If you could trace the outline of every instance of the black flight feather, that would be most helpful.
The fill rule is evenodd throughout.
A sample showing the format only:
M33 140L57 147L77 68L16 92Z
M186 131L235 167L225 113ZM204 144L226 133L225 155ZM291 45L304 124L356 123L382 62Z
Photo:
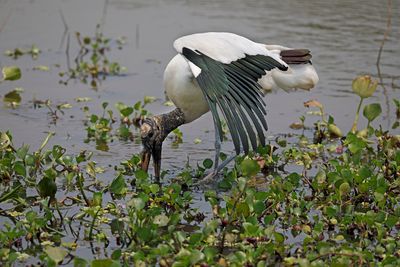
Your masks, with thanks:
M235 148L236 153L239 154L243 150L246 155L249 151L249 141L254 151L257 147L257 136L262 146L265 146L265 140L264 129L267 130L265 103L262 98L263 94L260 86L257 81L264 75L273 68L277 68L284 71L288 68L269 56L261 55L245 55L245 57L227 64L222 63L209 57L198 50L194 51L188 48L184 47L182 53L184 57L202 70L196 78L199 85L202 90L211 111L216 129L222 141L222 129L220 117L220 112L225 119L229 128ZM286 54L287 57L291 57L295 60L307 53L302 51L302 53Z

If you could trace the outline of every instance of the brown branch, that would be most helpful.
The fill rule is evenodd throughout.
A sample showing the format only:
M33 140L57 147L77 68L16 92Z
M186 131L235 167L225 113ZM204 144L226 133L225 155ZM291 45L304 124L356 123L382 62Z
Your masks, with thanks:
M380 46L376 63L378 74L379 79L380 81L380 85L382 86L385 98L386 105L387 107L386 114L388 121L388 125L390 125L390 116L389 118L390 110L390 105L388 93L383 81L383 79L380 67L380 62L381 56L385 42L388 38L389 34L391 30L391 26L392 8L392 0L388 0L387 3L387 20L386 29L384 33L384 36L381 42Z

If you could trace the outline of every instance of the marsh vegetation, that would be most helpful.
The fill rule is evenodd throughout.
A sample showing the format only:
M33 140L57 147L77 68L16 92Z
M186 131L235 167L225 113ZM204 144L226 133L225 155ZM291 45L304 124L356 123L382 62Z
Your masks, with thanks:
M3 104L0 120L0 265L9 266L261 266L400 266L400 96L398 90L398 63L382 57L381 70L360 67L349 75L334 70L318 90L337 89L323 96L293 93L297 103L293 109L288 105L279 110L282 114L271 111L267 118L272 129L267 145L245 157L239 156L221 172L219 178L209 185L198 185L199 179L212 170L213 133L206 118L199 122L206 130L182 128L173 132L166 143L165 158L161 180L157 181L140 169L140 140L139 127L144 119L153 113L170 108L171 103L163 100L161 91L145 90L156 79L159 87L164 60L159 61L146 54L141 58L139 51L142 44L140 26L131 37L108 36L104 33L106 5L99 26L94 22L89 33L71 31L67 16L58 12L56 18L62 21L65 31L58 51L54 52L45 44L27 44L23 46L13 40L6 42L15 46L2 50L0 92ZM124 67L127 62L121 54L126 55L135 54L144 71ZM226 146L220 156L223 160L231 153L230 134L224 126ZM313 23L306 26L307 31L336 31ZM377 56L361 52L359 57L373 63ZM316 56L316 68L321 67L323 80L328 63L319 62ZM2 25L0 16L0 36L12 36ZM392 58L397 51L385 34ZM366 49L377 51L380 44L372 42ZM266 95L279 102L279 94ZM140 7L151 14L154 7ZM142 77L150 81L136 86ZM375 33L381 41L384 30ZM44 86L43 91L35 91L34 86ZM398 32L394 31L393 38L398 40ZM284 116L291 112L291 120Z

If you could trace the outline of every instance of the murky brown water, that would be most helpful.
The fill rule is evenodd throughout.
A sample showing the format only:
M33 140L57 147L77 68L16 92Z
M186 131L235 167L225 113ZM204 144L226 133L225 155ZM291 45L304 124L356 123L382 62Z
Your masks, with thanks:
M75 153L83 149L94 150L94 143L84 144L85 133L83 124L84 114L81 108L88 104L92 113L99 113L102 102L106 101L113 105L119 101L132 105L148 94L161 99L148 107L155 114L172 109L163 105L162 75L165 66L175 53L171 43L178 37L190 33L208 31L226 31L238 33L259 42L276 43L293 47L304 47L313 50L314 64L320 76L320 83L312 92L280 92L267 95L269 135L294 131L287 127L304 112L303 102L310 99L317 99L325 105L327 112L334 115L336 123L346 132L350 129L358 98L351 91L351 81L356 75L367 73L377 77L377 70L375 64L379 46L386 24L386 1L317 1L256 1L226 0L212 1L110 0L105 14L104 33L107 37L127 36L128 43L121 51L114 49L109 56L128 68L128 76L107 78L98 91L90 90L88 86L72 82L67 87L59 84L58 72L65 69L65 46L60 49L64 27L58 11L62 10L71 33L78 31L85 35L93 35L96 25L102 18L104 3L100 1L58 0L26 0L22 1L0 0L0 52L17 47L29 47L34 43L43 51L35 62L27 55L15 61L0 55L0 66L15 64L22 67L23 77L21 81L0 84L1 97L15 86L24 88L22 105L14 110L0 105L0 131L11 130L16 144L29 143L35 150L49 131L56 131L56 136L51 140L51 144L58 143L68 148L69 153ZM213 156L214 136L210 113L182 128L185 142L176 149L172 149L170 141L166 141L163 153L163 169L178 168L189 158L194 161ZM400 98L400 89L392 89L392 83L398 87L400 83L400 55L399 0L394 0L393 5L392 32L382 55L382 71L389 93L389 98ZM117 164L120 160L129 158L131 154L140 151L140 143L126 143L118 141L111 143L109 152L95 151L96 159L100 165ZM68 102L74 105L58 120L56 125L51 125L45 108L33 109L32 98L50 100L55 103ZM74 102L74 97L93 97L93 102L81 104ZM32 66L45 65L52 67L50 72L33 71ZM385 103L381 88L376 96L368 101ZM203 142L197 145L192 141L199 137ZM233 147L229 144L224 144L228 151ZM60 63L61 69L53 66ZM386 128L387 122L381 121Z

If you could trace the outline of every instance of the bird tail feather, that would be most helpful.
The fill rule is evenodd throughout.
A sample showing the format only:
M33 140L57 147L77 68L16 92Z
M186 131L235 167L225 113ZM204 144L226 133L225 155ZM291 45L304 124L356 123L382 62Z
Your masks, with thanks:
M283 71L276 69L269 72L258 81L262 88L267 91L282 89L288 92L294 89L310 90L312 88L318 83L319 79L314 67L311 62L311 52L307 49L295 49L274 45L266 45L266 48L275 53L279 53L282 60L289 65L288 71Z

